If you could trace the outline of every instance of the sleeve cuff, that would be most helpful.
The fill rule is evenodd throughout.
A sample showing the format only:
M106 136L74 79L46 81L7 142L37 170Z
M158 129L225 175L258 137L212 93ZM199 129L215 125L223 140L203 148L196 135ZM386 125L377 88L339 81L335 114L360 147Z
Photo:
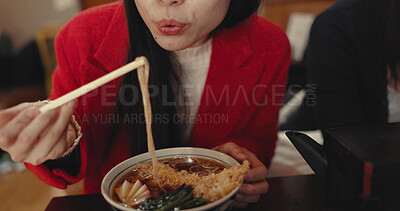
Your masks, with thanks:
M81 139L83 135L81 126L80 126L76 120L75 116L73 114L72 119L72 123L75 128L77 136L76 140L75 138L73 145L60 157L64 157L68 155L78 146Z

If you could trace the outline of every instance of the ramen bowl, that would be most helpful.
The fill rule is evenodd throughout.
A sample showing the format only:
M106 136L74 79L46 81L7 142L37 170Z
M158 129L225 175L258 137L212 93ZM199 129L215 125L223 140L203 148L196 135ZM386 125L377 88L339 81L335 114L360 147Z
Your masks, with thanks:
M103 179L101 186L101 192L106 201L116 210L132 211L135 208L126 207L119 203L113 200L113 192L115 187L121 179L133 169L134 169L136 164L144 162L151 162L151 156L149 152L147 152L128 159L122 162L109 171ZM200 158L207 159L219 162L228 167L239 165L238 161L231 157L223 153L208 149L188 147L183 147L179 148L172 148L157 150L156 153L157 160L171 159L183 157L194 158ZM239 185L228 194L222 198L211 203L205 204L205 205L193 208L187 210L197 211L202 210L227 210L232 206L233 198L239 188Z

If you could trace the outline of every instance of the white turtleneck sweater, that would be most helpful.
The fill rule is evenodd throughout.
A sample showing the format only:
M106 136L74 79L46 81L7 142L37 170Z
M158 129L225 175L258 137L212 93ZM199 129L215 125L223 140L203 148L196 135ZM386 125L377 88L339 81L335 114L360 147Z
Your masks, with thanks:
M175 51L176 58L180 64L182 69L179 77L181 84L181 89L185 97L185 101L186 113L180 113L180 119L182 124L184 128L183 133L183 141L188 142L190 136L196 119L196 115L199 107L205 84L210 64L212 48L212 39L210 39L200 46L191 48L185 49L181 51Z

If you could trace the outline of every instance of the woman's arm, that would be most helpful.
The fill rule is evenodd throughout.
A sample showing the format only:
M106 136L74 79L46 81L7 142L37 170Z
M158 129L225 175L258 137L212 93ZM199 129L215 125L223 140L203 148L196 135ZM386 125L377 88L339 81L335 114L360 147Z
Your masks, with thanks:
M76 18L61 30L56 38L55 47L57 57L58 65L54 71L53 76L53 90L50 99L55 99L81 86L79 79L79 69L80 60L74 34L78 29L75 27L78 20ZM84 134L81 139L78 146L67 156L57 159L49 160L40 165L35 166L28 163L26 165L28 169L44 182L52 186L59 188L66 188L67 185L75 183L84 178L86 166L86 139ZM70 126L68 131L72 134L75 132L73 141L77 137L76 124L81 124L78 126L82 127L82 131L86 131L86 125L84 125L82 120L83 112L82 102L78 99L76 104L76 108L73 113L75 120L76 120L74 125L71 116L69 119L69 124Z
M246 207L248 203L253 203L259 201L260 195L267 192L269 188L268 183L266 179L268 171L266 166L269 165L274 153L275 145L277 139L279 110L285 94L285 88L287 76L287 71L289 67L291 58L290 48L287 40L285 39L286 44L278 56L278 62L273 70L275 74L270 78L264 76L261 81L268 81L266 88L254 96L258 102L267 97L268 105L249 105L243 115L249 118L243 119L236 134L240 134L239 136L235 136L228 140L225 140L216 147L217 150L230 155L239 161L248 160L251 165L250 171L246 174L244 182L235 198L235 206L240 207Z

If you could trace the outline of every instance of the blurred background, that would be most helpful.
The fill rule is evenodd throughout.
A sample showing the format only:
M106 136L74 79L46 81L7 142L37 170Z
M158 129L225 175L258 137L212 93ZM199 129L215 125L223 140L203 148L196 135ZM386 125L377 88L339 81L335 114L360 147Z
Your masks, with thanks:
M54 39L60 28L79 12L94 6L112 2L117 0L0 0L0 110L24 102L46 99L51 90L51 74L57 63L54 52ZM277 24L286 31L292 46L293 54L292 64L290 70L288 84L291 90L287 93L287 99L304 87L306 78L305 60L304 56L308 40L308 33L315 16L333 4L337 0L264 0L263 5L259 13ZM44 184L26 170L22 164L12 162L7 154L0 151L0 196L2 203L0 203L0 210L44 210L52 197L68 194L79 194L81 189L80 184L67 191L56 190Z

